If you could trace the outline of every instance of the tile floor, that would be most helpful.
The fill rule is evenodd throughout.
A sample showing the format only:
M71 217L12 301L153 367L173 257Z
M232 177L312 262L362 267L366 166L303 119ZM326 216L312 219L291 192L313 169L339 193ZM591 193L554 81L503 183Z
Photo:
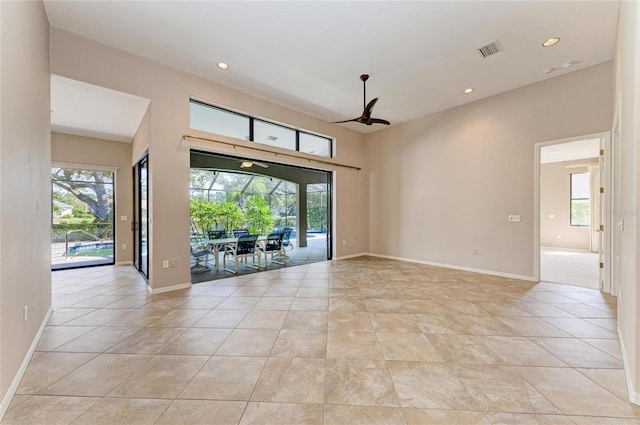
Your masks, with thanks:
M194 285L190 290L149 296L144 282L131 267L107 267L53 272L54 312L2 424L56 425L61 424L266 424L383 425L452 424L640 424L640 408L628 403L616 328L615 300L594 290L547 283L534 283L406 263L364 257L352 260L317 263Z

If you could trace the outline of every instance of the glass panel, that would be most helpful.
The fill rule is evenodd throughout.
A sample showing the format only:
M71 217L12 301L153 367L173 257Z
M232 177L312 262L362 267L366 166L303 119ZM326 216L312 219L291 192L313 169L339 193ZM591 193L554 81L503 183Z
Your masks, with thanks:
M331 140L326 138L306 133L300 132L299 151L301 152L327 157L331 157Z
M328 185L324 184L315 184L307 186L307 212L308 232L313 232L326 233L328 226Z
M94 265L114 264L114 172L105 170L61 168L52 168L52 270Z
M590 200L571 200L571 226L590 226Z
M218 108L191 101L190 104L190 127L194 129L200 130L223 135L240 139L249 140L249 118L245 116L241 115Z
M588 173L575 173L571 175L571 199L590 199L590 181Z
M148 192L148 162L145 158L140 164L139 186L140 196L140 203L139 207L140 215L140 244L139 248L140 256L140 271L147 277L149 276L148 271Z
M296 150L296 134L295 130L259 120L254 120L254 141L260 143L275 146L292 150Z
M270 204L275 218L274 223L274 227L296 227L297 213L297 191L298 185L294 183L286 181L283 181L275 190L270 198Z

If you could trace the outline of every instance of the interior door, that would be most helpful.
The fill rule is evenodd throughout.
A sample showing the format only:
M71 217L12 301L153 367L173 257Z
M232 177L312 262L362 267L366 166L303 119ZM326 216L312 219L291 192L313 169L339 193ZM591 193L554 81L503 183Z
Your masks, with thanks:
M599 219L598 227L599 243L599 275L600 289L605 292L612 293L611 280L611 273L612 265L610 251L610 240L609 235L611 231L609 223L606 223L608 217L611 203L611 186L609 183L609 169L607 160L610 155L610 146L606 137L600 138L599 173L599 184L598 197Z
M603 139L600 139L600 151L598 167L599 167L599 190L597 191L598 195L598 205L600 212L599 216L600 218L599 223L597 223L597 229L599 237L599 275L600 289L605 292L610 292L610 288L607 287L605 276L605 254L606 248L604 244L605 240L605 226L603 225L604 221L605 206L603 188L604 190L604 172L605 172Z
M610 220L606 223L610 226L611 232L611 271L610 275L611 287L611 294L615 296L619 295L619 284L622 273L621 269L622 233L624 229L624 219L621 214L622 208L621 192L622 170L622 155L620 145L620 115L619 110L620 100L618 96L617 101L616 114L612 134L612 143L611 156L612 162L616 166L611 166L612 182L611 205L612 209L609 215Z

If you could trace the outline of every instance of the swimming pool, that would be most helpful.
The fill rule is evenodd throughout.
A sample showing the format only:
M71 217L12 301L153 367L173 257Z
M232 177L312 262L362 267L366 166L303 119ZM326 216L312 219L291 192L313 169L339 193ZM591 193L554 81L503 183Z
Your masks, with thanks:
M113 257L114 253L114 241L106 241L104 242L75 243L77 244L68 248L67 258L68 257L89 256L94 257Z

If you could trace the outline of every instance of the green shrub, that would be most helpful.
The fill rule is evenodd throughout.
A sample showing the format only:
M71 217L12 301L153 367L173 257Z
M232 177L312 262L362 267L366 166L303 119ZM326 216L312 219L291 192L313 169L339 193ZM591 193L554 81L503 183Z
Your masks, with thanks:
M245 206L245 215L248 229L251 234L259 234L266 235L272 230L274 218L269 205L263 197L259 195L253 195L247 202Z

